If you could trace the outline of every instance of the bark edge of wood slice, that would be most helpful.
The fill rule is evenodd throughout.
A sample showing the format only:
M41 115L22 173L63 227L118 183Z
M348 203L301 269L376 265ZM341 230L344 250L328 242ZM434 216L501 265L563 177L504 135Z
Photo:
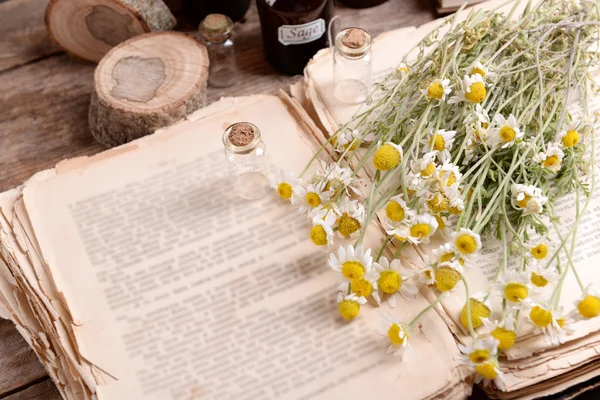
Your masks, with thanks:
M76 57L89 61L97 62L112 48L122 42L142 33L168 30L175 26L176 20L163 0L50 0L45 13L45 24L50 39L57 45Z
M94 74L94 81L88 117L90 131L97 141L107 147L119 145L152 133L158 129L175 123L205 104L209 61L207 49L195 38L178 32L162 32L139 35L113 48L99 63Z

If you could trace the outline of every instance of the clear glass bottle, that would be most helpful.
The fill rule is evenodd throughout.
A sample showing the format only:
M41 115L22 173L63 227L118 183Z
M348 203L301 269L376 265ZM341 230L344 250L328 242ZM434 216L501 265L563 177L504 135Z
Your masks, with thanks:
M244 199L253 200L261 198L268 194L270 190L270 177L266 153L266 148L261 138L260 130L253 124L245 122L239 122L228 127L223 134L223 140L226 156L229 162L229 168L234 191L236 195Z
M228 87L236 83L237 77L237 67L233 33L233 21L228 17L221 14L210 14L204 18L199 27L199 30L204 39L208 52L210 61L208 82L211 86L218 87Z
M365 101L371 89L372 67L371 36L364 30L359 28L348 28L341 31L336 37L335 41L333 78L334 82L334 95L337 100L345 104L358 104Z

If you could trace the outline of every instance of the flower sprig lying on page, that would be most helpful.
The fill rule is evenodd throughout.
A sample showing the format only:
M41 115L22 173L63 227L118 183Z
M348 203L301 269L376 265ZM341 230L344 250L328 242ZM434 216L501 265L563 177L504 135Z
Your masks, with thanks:
M389 352L397 356L411 350L410 343L415 323L449 293L462 286L466 295L464 309L456 318L473 340L462 348L462 362L472 367L484 384L493 382L502 389L499 354L515 345L518 325L525 324L555 345L565 341L574 320L594 318L600 314L600 296L593 288L585 287L573 262L578 227L595 187L592 162L595 158L594 127L597 117L587 108L594 85L589 73L598 63L598 55L589 48L598 43L599 7L593 2L549 0L530 5L515 19L518 0L508 14L474 11L462 23L453 18L446 21L447 33L440 36L440 27L427 36L402 62L396 72L377 85L378 97L339 130L317 154L331 152L328 161L312 162L302 174L303 183L292 177L281 179L276 188L282 199L288 199L314 222L309 235L315 246L332 247L336 241L343 243L330 255L329 266L340 275L339 312L344 319L355 319L366 302L393 307L418 295L418 286L438 298L407 323L385 313L380 331L386 338ZM491 240L501 249L498 267L483 292L470 293L467 273ZM564 315L560 300L564 280L572 273L583 293L569 313ZM363 247L366 230L375 220L388 233L380 249ZM556 200L566 195L574 196L572 224L560 226ZM415 246L425 262L417 271L401 263L399 256L409 246ZM358 177L370 181L365 189Z

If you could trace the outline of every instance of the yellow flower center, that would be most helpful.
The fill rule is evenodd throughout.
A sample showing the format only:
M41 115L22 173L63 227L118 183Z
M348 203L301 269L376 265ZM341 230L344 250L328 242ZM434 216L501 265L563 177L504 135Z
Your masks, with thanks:
M491 363L482 363L484 364L477 365L476 368L476 372L484 378L489 380L493 380L497 375L496 368L495 370L495 365Z
M425 167L425 168L420 171L421 176L423 177L427 177L432 175L435 171L435 166L432 162Z
M438 99L438 100L442 98L444 94L444 89L441 83L436 81L430 84L427 90L427 94L430 99Z
M447 183L446 181L446 186L451 186L455 183L457 182L456 176L455 176L454 172L450 172L450 173L448 176Z
M520 283L508 283L505 287L504 292L505 298L512 302L519 302L523 300L528 296L529 292L528 288L524 285Z
M438 229L441 230L446 228L446 224L442 217L436 214L434 216L438 224Z
M357 280L362 278L365 272L364 266L358 261L347 261L342 264L341 272L343 276L347 279L351 281Z
M504 125L500 130L499 135L500 137L505 143L510 142L514 140L516 136L516 133L514 129L507 125Z
M544 287L549 283L547 279L540 275L534 272L532 272L531 277L531 281L535 286L540 287Z
M473 328L475 329L481 326L483 323L482 318L488 318L491 314L490 309L483 303L475 299L471 298L470 300L471 322ZM466 303L462 310L460 318L461 323L465 328L469 327L468 323L469 323L468 319Z
M462 212L461 211L458 207L454 206L453 206L451 207L450 207L449 211L454 215L458 215Z
M432 281L430 280L433 279L433 271L429 269L425 269L423 273L425 277L428 281Z
M357 231L361 228L360 222L345 212L340 218L338 226L338 231L342 236L347 237Z
M313 192L309 192L305 197L306 203L313 208L318 206L321 204L321 200L319 195L317 193Z
M531 253L534 258L540 260L544 259L547 255L548 253L548 249L547 245L543 244L539 244L531 249Z
M412 225L410 228L410 232L411 236L418 238L428 237L431 233L431 227L427 224L421 223L417 223L419 224Z
M409 71L410 70L406 67L401 67L397 69L401 72L403 72L408 73Z
M446 262L454 260L455 254L452 252L448 252L443 254L440 256L440 262Z
M433 150L439 151L443 151L445 149L446 143L444 137L441 135L437 135L436 133L430 140L430 146L431 144Z
M485 77L485 73L481 68L475 67L473 67L471 73L472 75L477 74L481 75L481 77Z
M373 163L376 169L381 170L389 170L395 168L401 162L401 157L399 151L395 148L389 144L384 144L378 148L374 156Z
M471 84L469 88L469 92L465 93L465 98L469 101L473 103L478 103L482 102L485 98L487 93L485 86L482 82L476 82Z
M286 199L290 199L292 195L293 189L292 191L292 187L289 183L285 182L281 182L278 186L277 188L277 192L281 198Z
M402 278L396 271L390 270L384 270L380 275L378 279L378 285L384 293L389 294L395 293L400 287L402 282Z
M475 238L469 234L464 233L458 236L455 241L455 244L460 253L465 254L471 254L477 250L477 242Z
M392 344L400 345L403 344L406 338L406 333L398 324L394 323L389 327L387 335ZM400 335L400 332L404 332L404 335L401 339Z
M490 356L490 354L488 350L484 349L479 349L474 351L469 354L469 359L474 363L481 363L488 360Z
M351 282L351 291L360 297L361 296L366 298L367 297L372 293L373 287L371 283L367 280L363 278L361 278Z
M506 350L514 345L516 337L516 333L513 331L507 330L503 328L495 328L491 333L492 336L499 341L498 348L502 350Z
M552 316L551 312L542 308L538 306L534 306L531 310L529 315L531 320L536 326L542 328L548 326L552 321Z
M386 208L385 213L386 211L386 216L391 220L395 222L399 222L403 220L405 216L405 211L401 205L397 202L395 201L391 201L387 204Z
M586 318L594 318L600 314L600 298L590 295L586 295L583 299L578 305L578 310L581 315Z
M532 197L524 193L524 195L523 199L519 200L517 200L517 205L518 207L523 209L527 208L527 204L531 198Z
M428 206L433 212L438 213L443 211L447 211L450 207L450 200L444 195L440 193L438 193L432 199L427 201Z
M574 130L568 130L565 135L562 139L562 143L564 147L570 148L576 145L579 141L579 134Z
M322 246L327 245L327 234L323 226L319 225L314 225L310 231L310 238L313 243L318 246Z
M340 314L344 319L349 320L353 319L359 315L360 309L360 305L358 302L351 300L344 300L338 304L338 309Z
M557 155L552 155L548 157L547 157L544 162L544 166L547 168L551 168L555 166L560 164L561 161Z
M556 321L559 326L559 327L564 328L565 323L565 319L563 318L558 318L560 319L556 319Z
M435 275L435 284L438 289L443 292L448 291L454 288L461 278L461 274L453 268L449 267L442 267L438 269Z

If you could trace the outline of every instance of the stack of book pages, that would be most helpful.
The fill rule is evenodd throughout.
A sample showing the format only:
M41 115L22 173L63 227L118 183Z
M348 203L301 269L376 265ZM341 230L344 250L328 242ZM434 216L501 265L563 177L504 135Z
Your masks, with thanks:
M249 399L464 399L472 392L472 373L457 363L458 345L468 340L456 321L465 298L460 289L420 320L410 339L415 355L404 363L387 354L386 338L376 332L380 313L388 307L365 307L357 319L348 324L337 312L338 275L327 266L328 251L315 247L307 236L311 222L274 194L250 203L233 196L221 136L228 125L245 120L260 128L273 171L301 171L333 131L356 112L356 108L341 106L331 99L331 51L320 52L306 69L306 82L292 88L293 99L284 93L223 99L189 116L186 120L128 144L92 156L65 160L50 170L39 172L18 188L0 194L0 316L11 319L38 356L65 399L129 400L134 399ZM489 388L491 395L501 398L531 398L556 392L600 374L600 321L577 323L577 333L561 346L552 347L540 337L528 333L507 354L503 365L505 392ZM373 45L376 72L383 75L398 63L403 53L440 22L422 27L384 33ZM600 284L592 258L600 248L599 237L591 234L600 221L600 203L596 197L581 228L583 241L576 261L585 281ZM467 274L472 285L485 286L497 263L493 242ZM393 311L401 320L410 320L433 299L429 288L423 287L418 297ZM378 249L387 235L377 220L368 229L364 245ZM408 268L422 265L418 253L409 251L402 260ZM572 301L569 287L575 283L566 281L564 302ZM563 201L567 222L570 199Z

